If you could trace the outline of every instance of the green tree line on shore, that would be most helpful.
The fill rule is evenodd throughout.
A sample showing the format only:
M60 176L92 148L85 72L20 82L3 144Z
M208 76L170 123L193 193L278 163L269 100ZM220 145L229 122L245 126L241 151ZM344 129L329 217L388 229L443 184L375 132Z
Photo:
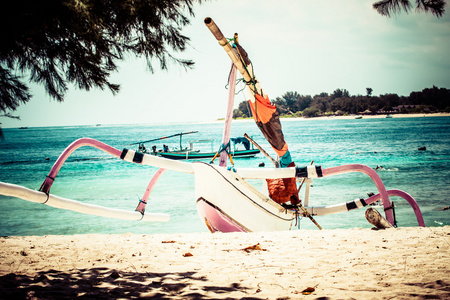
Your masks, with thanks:
M377 96L372 96L373 88L366 88L366 95L352 95L345 89L336 89L333 93L329 94L324 92L314 96L306 95L300 95L299 93L290 91L272 101L276 107L279 114L284 117L312 117L336 115L367 114L410 113L421 113L450 112L450 89L434 87L426 88L418 92L411 92L409 96L400 96L396 94L384 94ZM233 110L233 118L247 118L252 116L247 100L239 104L238 108Z

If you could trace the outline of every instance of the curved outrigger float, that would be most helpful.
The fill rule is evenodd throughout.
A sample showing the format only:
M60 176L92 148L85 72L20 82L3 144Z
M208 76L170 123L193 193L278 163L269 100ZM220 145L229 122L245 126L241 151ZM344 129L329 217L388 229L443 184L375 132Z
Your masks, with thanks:
M201 218L211 232L237 232L290 230L297 217L311 217L344 212L365 207L381 199L387 223L391 226L396 226L392 205L389 197L396 196L403 198L410 204L416 216L419 226L426 227L419 206L412 196L401 190L387 190L375 170L365 165L353 164L328 168L312 165L299 168L292 162L288 147L284 139L276 110L270 103L252 72L251 64L248 59L243 57L244 51L235 38L233 45L225 38L211 19L206 17L205 23L230 57L233 63L229 79L229 93L228 106L221 148L218 152L220 159L218 166L211 163L179 161L142 153L126 149L120 150L96 140L88 138L82 138L73 142L62 152L38 191L32 190L22 186L0 182L0 194L20 198L28 201L42 203L53 207L106 217L133 220L165 222L170 220L169 215L145 211L152 190L161 175L167 170L189 173L195 175L195 194L197 210ZM51 187L59 171L66 160L75 150L85 146L94 147L130 163L158 167L135 211L127 211L83 203L49 194ZM227 158L231 158L224 146L229 143L231 120L234 96L234 85L236 81L236 69L240 72L244 78L251 96L250 103L256 123L279 157L274 168L245 168L227 167ZM361 198L337 205L318 207L310 205L310 188L313 180L353 172L364 173L372 179L379 193L366 199ZM280 204L264 194L248 183L245 179L258 179L270 181L274 178L292 180L298 198L297 181L305 185L303 203L297 202L291 197L291 205Z

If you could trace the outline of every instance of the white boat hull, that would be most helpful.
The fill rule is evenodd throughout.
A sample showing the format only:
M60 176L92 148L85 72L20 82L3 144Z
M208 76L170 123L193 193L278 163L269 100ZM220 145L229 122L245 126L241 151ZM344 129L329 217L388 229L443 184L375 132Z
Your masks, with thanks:
M225 168L199 162L194 162L193 166L195 178L195 193L197 201L197 208L200 216L211 231L219 231L223 232L238 231L270 231L287 230L291 229L292 222L295 218L295 212L287 210L280 205L269 199L250 185L240 176L235 172L229 171Z

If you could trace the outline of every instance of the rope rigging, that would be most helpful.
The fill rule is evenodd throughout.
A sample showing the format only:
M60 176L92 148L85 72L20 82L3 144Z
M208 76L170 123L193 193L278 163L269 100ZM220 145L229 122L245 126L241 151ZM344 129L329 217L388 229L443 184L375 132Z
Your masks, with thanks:
M257 82L254 72L252 63L245 50L239 45L238 39L238 35L239 34L235 33L234 38L226 38L228 43L232 44L232 48L235 49L242 64L245 70L251 79L250 81L246 81L244 78L240 78L235 82L236 87L241 81L247 86L251 86L254 88L249 88L255 95L257 94L264 97L262 90L259 92L256 86ZM258 121L258 107L256 99L255 101L254 107L255 109L255 116ZM241 92L245 89L245 85L244 88L240 89L235 95L239 94ZM252 65L252 71L251 73L247 65ZM256 121L257 126L261 129L261 125ZM231 69L228 78L228 82L231 74ZM228 84L226 84L225 88L228 89ZM252 110L248 109L249 113ZM242 51L244 55L241 54Z

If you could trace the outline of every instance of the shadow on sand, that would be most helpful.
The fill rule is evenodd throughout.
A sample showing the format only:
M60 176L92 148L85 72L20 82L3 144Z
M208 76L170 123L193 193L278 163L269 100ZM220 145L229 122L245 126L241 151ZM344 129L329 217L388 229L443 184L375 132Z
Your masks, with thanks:
M122 272L106 268L92 268L88 269L73 270L73 272L63 272L55 270L40 272L34 277L11 273L0 277L0 299L71 299L75 298L90 299L115 299L120 298L131 299L135 298L144 299L204 299L225 298L224 294L239 292L244 296L248 289L237 283L233 283L228 286L208 286L206 277L198 277L195 272L175 273L149 273ZM262 299L253 297L238 297L242 299Z

